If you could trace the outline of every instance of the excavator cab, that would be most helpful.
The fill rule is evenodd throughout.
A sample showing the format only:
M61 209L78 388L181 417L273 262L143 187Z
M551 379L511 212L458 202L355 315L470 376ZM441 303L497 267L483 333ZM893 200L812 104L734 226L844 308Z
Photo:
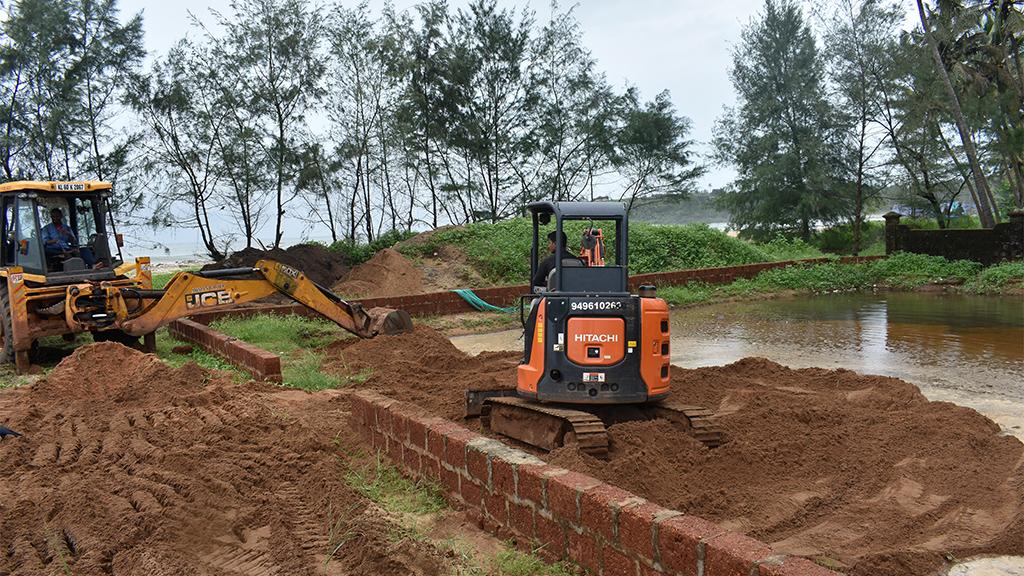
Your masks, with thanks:
M577 444L582 451L601 458L608 453L607 425L632 420L667 419L710 447L719 446L723 437L710 421L712 413L704 408L667 402L670 390L670 326L667 302L657 297L653 286L641 286L638 294L630 293L628 278L628 216L624 204L607 202L538 202L527 205L533 221L531 276L536 278L546 255L542 251L542 228L554 223L555 253L566 257L556 257L545 289L530 295L529 314L523 304L524 358L518 367L515 389L467 390L467 416L479 415L484 428L546 451L568 444ZM609 243L613 252L606 255L604 229L594 227L594 221L608 222L615 232Z
M111 252L107 230L107 198L111 192L111 184L104 182L42 182L23 181L0 184L0 267L20 267L24 273L39 276L42 284L62 284L87 280L114 279L114 269L123 261L119 245L115 254ZM60 212L62 236L68 240L60 246L44 242L48 233L52 236L56 225L51 219L56 210Z

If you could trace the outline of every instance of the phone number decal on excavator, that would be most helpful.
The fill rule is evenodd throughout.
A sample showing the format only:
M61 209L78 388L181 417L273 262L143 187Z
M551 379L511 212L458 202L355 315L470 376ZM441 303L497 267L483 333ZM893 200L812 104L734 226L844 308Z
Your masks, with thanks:
M585 310L589 311L598 310L617 310L622 309L622 301L600 301L586 300L584 301L575 301L571 302L571 310Z
M234 300L231 294L228 290L214 290L190 294L185 294L185 303L187 309L192 309L232 304Z

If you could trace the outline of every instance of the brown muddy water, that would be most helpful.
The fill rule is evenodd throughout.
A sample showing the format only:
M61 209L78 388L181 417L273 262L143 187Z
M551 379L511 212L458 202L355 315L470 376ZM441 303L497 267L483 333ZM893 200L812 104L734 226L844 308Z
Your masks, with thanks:
M748 356L760 356L794 368L813 367L844 368L863 373L893 376L917 384L928 398L973 407L998 423L1008 432L1024 439L1024 298L1017 296L992 297L911 293L839 294L701 306L672 311L672 363L686 368L727 364ZM522 349L521 331L511 331L454 337L451 341L470 354L486 350Z

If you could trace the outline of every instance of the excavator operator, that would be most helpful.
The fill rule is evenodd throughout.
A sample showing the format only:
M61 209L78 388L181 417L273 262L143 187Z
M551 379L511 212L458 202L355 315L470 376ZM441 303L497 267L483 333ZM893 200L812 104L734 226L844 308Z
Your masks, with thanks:
M531 284L535 293L547 290L548 279L549 275L556 265L555 252L557 249L556 238L556 234L560 234L563 248L562 259L578 260L577 256L571 253L567 249L567 238L564 232L552 231L547 235L548 241L548 252L551 254L539 264L536 272L532 280Z

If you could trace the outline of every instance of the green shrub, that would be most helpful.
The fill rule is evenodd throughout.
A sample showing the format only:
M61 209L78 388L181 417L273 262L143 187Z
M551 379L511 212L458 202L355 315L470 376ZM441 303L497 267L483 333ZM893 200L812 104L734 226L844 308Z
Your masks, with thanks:
M823 256L822 250L816 246L805 242L798 237L788 238L783 235L779 234L769 242L758 245L759 249L769 255L771 259L776 261L816 258Z
M989 293L998 292L1004 288L1011 284L1024 284L1024 262L1011 262L997 265L986 268L974 279L968 283L968 287L973 290L980 293Z
M798 265L764 271L752 279L740 279L730 284L714 286L702 283L693 283L681 286L659 288L659 294L673 305L687 305L712 299L789 290L819 292L862 290L880 286L900 288L912 288L936 281L965 281L977 277L983 266L975 262L963 260L951 262L941 257L907 253L899 253L885 259L856 264L844 264L837 262L813 265ZM1017 269L1009 264L1005 269L990 273L992 285L1004 278L1007 283L1016 277L1024 277L1024 265Z
M854 234L853 225L848 223L817 231L812 238L812 244L822 251L837 254L852 254L854 246ZM884 234L885 226L883 222L863 222L861 229L861 255L865 252L864 247L881 242L884 247Z
M630 273L635 274L693 268L716 267L768 261L776 258L757 247L702 224L694 224L683 226L661 225L633 222L629 231ZM418 256L433 254L445 243L459 247L483 277L497 284L513 284L527 281L529 274L529 257L532 240L532 221L524 217L493 223L479 223L437 231L422 243L402 248L407 255ZM566 232L572 246L589 222L571 222L566 224ZM614 260L615 230L596 224L604 229L607 260ZM541 231L542 238L554 227L550 224Z

